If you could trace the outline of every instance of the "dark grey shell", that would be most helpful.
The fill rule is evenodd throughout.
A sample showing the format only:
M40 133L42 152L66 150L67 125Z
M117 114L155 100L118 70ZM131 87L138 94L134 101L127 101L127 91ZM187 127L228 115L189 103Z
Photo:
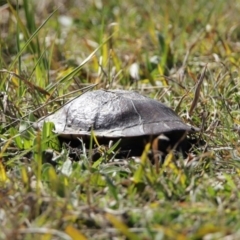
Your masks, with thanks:
M98 90L87 92L69 102L56 112L40 121L38 125L41 127L44 121L54 123L56 132L62 136L75 138L81 136L89 136L91 133L91 129L93 129L95 135L99 137L107 137L111 138L124 137L132 137L148 135L158 135L162 133L177 131L185 131L190 132L198 130L184 123L183 123L173 110L158 101L151 99L133 91L119 90Z

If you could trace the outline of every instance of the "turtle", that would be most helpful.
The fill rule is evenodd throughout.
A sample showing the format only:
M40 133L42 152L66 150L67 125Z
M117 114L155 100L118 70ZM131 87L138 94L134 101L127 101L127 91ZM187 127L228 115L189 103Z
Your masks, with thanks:
M143 151L144 147L147 142L152 142L156 138L161 140L161 152L166 153L169 148L173 148L178 142L184 143L186 133L190 133L200 131L195 127L186 124L182 120L173 110L164 104L158 101L145 96L135 91L127 90L91 90L83 93L79 96L69 101L57 111L42 119L38 123L38 127L42 128L43 122L53 122L55 125L55 131L63 141L68 141L72 143L79 142L78 138L82 138L84 142L88 145L92 130L100 144L107 144L110 140L115 142L121 139L119 146L122 152L127 152L129 156L138 155L140 156ZM180 144L183 149L185 144Z

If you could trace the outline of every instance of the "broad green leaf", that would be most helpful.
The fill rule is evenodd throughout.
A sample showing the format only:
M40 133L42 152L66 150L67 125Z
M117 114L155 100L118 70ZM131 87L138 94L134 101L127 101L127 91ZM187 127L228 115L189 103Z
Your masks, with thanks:
M24 147L24 146L22 138L18 133L16 129L12 127L10 130L10 133L13 138L15 143L19 149L23 149Z
M69 158L67 159L66 160L63 164L61 168L61 173L67 176L70 176L73 170L72 166L72 162Z
M50 122L44 122L42 130L42 149L43 151L49 148L50 148L54 149L58 151L60 150L60 145L59 140L56 133L54 133L55 127L54 123Z

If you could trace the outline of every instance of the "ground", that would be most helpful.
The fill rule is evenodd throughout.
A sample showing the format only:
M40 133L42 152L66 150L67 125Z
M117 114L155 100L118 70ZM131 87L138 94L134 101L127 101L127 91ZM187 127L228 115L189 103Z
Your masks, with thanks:
M105 1L101 0L67 1L9 1L1 1L0 5L0 93L0 222L1 226L0 239L180 239L240 239L239 184L240 167L239 138L239 86L240 32L239 17L240 5L238 1L205 0L155 1ZM115 146L109 149L98 146L102 157L95 162L91 161L91 151L82 151L80 161L73 161L69 155L67 146L60 147L57 136L52 133L53 125L47 124L42 131L35 130L33 123L38 119L57 109L69 99L78 95L87 89L101 89L99 88L136 90L145 95L163 102L176 111L183 121L201 129L197 137L206 142L201 146L195 147L187 158L182 156L175 156L170 152L160 169L148 161L148 145L140 158L124 159L119 160L112 155ZM54 157L49 162L47 153Z

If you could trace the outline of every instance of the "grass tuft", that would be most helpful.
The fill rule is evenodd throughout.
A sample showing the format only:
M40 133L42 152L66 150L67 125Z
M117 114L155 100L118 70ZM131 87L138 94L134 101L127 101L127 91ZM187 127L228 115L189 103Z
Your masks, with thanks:
M161 1L161 4L151 0L147 2L133 0L129 1L30 1L25 0L15 2L5 1L0 4L0 177L0 239L182 239L240 239L239 194L240 155L239 146L239 58L239 39L240 34L239 21L239 13L240 7L237 1L199 0ZM76 152L67 145L61 144L52 124L44 124L42 132L33 127L36 120L58 109L69 100L88 90L101 89L123 89L136 90L145 95L163 102L174 109L184 121L201 129L200 135L204 142L203 146L194 147L192 152L185 158L170 151L162 167L152 165L148 158L149 144L140 158L119 159L117 149L120 142L107 146L99 145L93 131L90 149L86 148L84 141L79 139L82 151Z

